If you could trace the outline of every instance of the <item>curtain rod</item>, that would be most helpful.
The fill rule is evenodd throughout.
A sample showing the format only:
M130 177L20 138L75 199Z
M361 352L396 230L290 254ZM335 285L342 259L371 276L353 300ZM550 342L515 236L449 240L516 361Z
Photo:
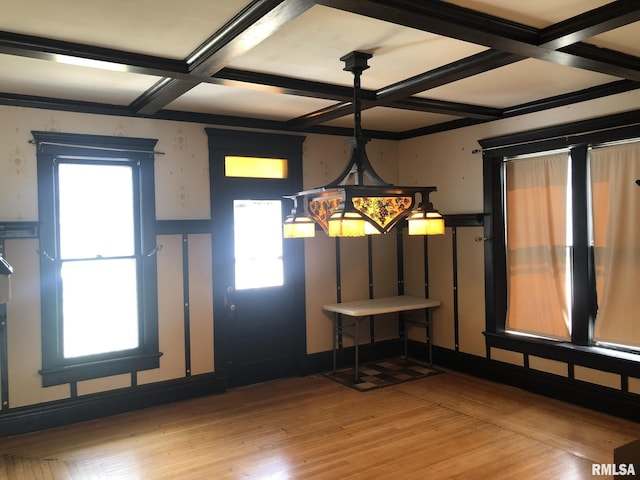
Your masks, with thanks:
M530 140L508 144L492 146L492 147L481 148L472 150L472 154L476 154L499 149L504 149L508 148L554 140L564 139L568 140L570 138L590 134L604 132L629 127L640 126L640 122L636 122L628 124L596 129L570 134L539 138L534 140ZM603 145L615 142L604 142Z
M152 150L150 151L144 150L139 150L116 148L84 145L72 144L59 143L55 142L50 142L46 141L38 142L36 140L30 139L28 143L36 145L48 145L65 147L90 149L108 151L128 153L139 153L164 155L166 153L164 152Z

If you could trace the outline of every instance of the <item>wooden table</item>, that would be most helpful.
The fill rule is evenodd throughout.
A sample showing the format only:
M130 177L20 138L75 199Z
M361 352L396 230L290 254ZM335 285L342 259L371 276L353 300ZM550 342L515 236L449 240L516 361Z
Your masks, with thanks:
M333 370L336 371L337 339L340 334L349 334L344 332L345 328L354 328L355 354L355 382L359 382L359 324L361 320L369 316L382 314L424 309L427 311L427 318L423 321L412 320L407 322L425 327L427 332L427 341L429 364L432 364L432 332L431 309L442 305L438 300L402 295L397 296L323 305L323 310L334 313L333 318ZM340 314L354 318L354 323L347 325L339 325L336 318ZM404 337L405 357L407 356L407 331L405 327Z

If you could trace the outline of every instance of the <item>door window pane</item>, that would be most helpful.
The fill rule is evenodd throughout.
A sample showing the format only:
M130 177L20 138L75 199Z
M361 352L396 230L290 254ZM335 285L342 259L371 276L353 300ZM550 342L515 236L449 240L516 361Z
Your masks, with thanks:
M235 286L236 290L267 287L282 286L284 282L283 264L282 205L280 200L234 200L234 239L235 261Z

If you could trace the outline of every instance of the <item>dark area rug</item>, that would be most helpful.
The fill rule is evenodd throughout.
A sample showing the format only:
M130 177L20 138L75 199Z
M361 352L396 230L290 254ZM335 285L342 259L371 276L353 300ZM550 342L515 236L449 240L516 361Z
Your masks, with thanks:
M420 362L402 357L392 358L360 365L359 370L360 382L354 383L355 372L353 367L338 370L334 373L330 372L324 374L325 377L341 384L362 392L374 390L401 383L442 373L443 372Z

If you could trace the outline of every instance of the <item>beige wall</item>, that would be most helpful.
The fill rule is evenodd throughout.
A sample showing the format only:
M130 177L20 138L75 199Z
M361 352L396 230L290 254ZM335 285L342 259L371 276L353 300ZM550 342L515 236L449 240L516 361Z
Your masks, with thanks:
M0 221L38 221L35 146L29 143L32 130L158 138L156 164L156 206L158 219L206 219L210 217L207 138L203 125L0 106ZM378 173L389 182L407 185L436 185L439 191L432 195L433 204L445 214L482 212L482 157L473 153L482 138L608 114L640 106L640 92L633 92L579 105L400 142L374 140L367 145L368 156ZM6 257L14 266L12 302L8 305L9 381L11 408L70 397L69 385L42 388L38 370L41 366L38 241L32 240L6 240ZM185 377L182 287L181 236L159 236L158 268L160 341L162 356L159 369L139 373L139 384ZM483 244L474 240L483 233L480 227L458 228L459 350L476 355L484 356L484 325ZM335 240L322 235L305 240L307 354L331 350L331 318L321 310L323 304L336 302ZM190 306L192 374L213 372L213 334L209 235L189 235ZM435 313L435 344L454 349L453 323L452 232L449 228L446 235L429 239L430 297L442 299L443 305ZM350 151L345 138L309 134L304 144L304 188L325 185L340 173ZM342 296L344 301L368 297L368 280L365 239L341 239ZM374 265L374 290L376 296L396 294L395 236L389 235L373 239ZM424 290L421 240L405 238L405 289L408 294L421 295ZM128 375L82 382L78 386L79 395L129 386ZM378 319L375 336L380 339L397 336L393 322ZM411 330L411 338L421 339L424 332ZM580 374L587 379L593 373L586 370ZM562 366L554 365L553 371L564 371ZM605 383L598 376L593 382Z
M0 221L37 221L36 147L29 143L32 130L134 137L157 138L155 169L157 219L162 220L196 220L210 218L207 134L204 125L165 121L115 117L0 106ZM161 356L159 369L138 372L138 384L144 384L185 377L184 303L188 300L190 309L190 328L191 374L214 372L211 240L209 234L188 235L190 298L184 300L182 285L182 250L185 246L181 235L159 235L157 241L160 248L158 255L159 333ZM12 300L8 307L8 335L9 403L12 408L70 397L69 385L42 388L38 371L41 367L38 241L33 239L6 240L6 257L14 267ZM323 314L321 304L335 302L335 241L322 235L308 243L306 253L307 283L307 345L309 353L329 350L331 346L330 318ZM346 138L310 134L304 144L304 188L325 185L341 173L350 151ZM345 298L358 298L368 293L366 251L356 240L343 242L343 281L354 288L345 288ZM371 141L368 150L371 160L380 175L392 183L397 180L397 141ZM78 394L82 395L130 386L129 374L78 382ZM395 256L391 264L386 256L376 254L375 275L382 280L376 284L376 294L394 294ZM377 331L379 339L396 335L387 321ZM375 239L375 252L386 249L390 238Z

